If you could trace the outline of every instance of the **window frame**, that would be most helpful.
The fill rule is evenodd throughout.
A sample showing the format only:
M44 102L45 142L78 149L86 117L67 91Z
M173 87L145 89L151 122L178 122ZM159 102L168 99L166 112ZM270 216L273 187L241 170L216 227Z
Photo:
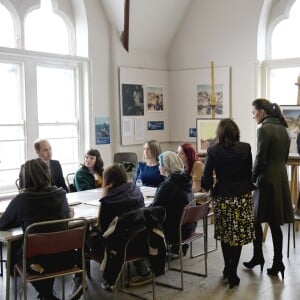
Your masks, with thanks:
M37 66L56 67L69 68L74 69L76 101L78 140L78 159L75 163L80 163L85 151L87 145L90 145L90 118L90 87L89 83L90 71L90 60L87 58L32 51L0 47L0 60L6 62L12 63L20 65L21 69L20 87L23 92L22 99L23 103L24 125L25 149L25 161L36 157L33 147L33 142L39 136L38 131L39 125L36 105L37 101L37 85L36 70ZM6 194L0 191L0 198L7 198L11 193ZM30 124L28 124L28 116L30 113L31 119ZM70 122L62 122L63 125ZM65 168L63 162L61 167ZM35 117L31 118L34 112ZM18 191L15 186L15 193ZM32 122L35 126L31 126ZM13 187L14 181L11 185Z

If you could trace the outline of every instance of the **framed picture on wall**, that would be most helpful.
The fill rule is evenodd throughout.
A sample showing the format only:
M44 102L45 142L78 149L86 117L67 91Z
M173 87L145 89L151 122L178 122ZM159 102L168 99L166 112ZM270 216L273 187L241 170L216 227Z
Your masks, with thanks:
M122 84L122 110L123 116L144 116L144 92L143 85L135 84Z
M148 86L146 91L147 107L148 112L162 112L164 109L164 91L163 87Z
M216 142L216 130L219 123L220 119L197 119L196 122L197 142L197 152L200 153L206 152L208 147L214 145Z
M300 131L300 106L290 105L292 106L281 106L281 108L282 112L285 117L288 124L288 128L291 139L290 151L291 155L292 153L294 154L298 153L297 150L297 145L296 143L297 135Z

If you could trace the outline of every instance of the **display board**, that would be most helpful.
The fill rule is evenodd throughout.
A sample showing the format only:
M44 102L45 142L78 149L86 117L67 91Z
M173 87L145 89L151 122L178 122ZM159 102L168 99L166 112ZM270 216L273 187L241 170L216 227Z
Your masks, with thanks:
M143 144L147 140L155 139L161 142L165 142L169 141L169 92L168 71L140 69L134 68L120 67L119 72L120 111L121 139L123 145Z

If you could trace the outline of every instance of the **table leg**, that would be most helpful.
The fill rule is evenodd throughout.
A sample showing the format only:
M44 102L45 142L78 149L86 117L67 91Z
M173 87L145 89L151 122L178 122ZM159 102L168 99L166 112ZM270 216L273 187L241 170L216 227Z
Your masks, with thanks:
M6 298L4 299L9 300L10 298L10 274L11 256L11 241L8 240L7 243L7 252L6 269Z

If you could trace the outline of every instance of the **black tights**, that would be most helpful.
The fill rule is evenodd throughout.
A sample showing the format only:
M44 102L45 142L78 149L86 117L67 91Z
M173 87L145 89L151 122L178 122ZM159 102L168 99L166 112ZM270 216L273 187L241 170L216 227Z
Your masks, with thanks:
M282 261L282 252L283 236L282 231L280 225L273 225L269 224L272 236L273 245L274 253L274 259L273 259L275 262ZM261 224L255 224L255 232L256 238L254 241L254 257L259 257L263 256L262 249L262 243L263 233Z
M221 246L224 259L225 269L225 270L229 276L233 277L231 278L237 277L237 268L239 263L242 247L243 246L232 246L226 243L222 242L221 241Z

